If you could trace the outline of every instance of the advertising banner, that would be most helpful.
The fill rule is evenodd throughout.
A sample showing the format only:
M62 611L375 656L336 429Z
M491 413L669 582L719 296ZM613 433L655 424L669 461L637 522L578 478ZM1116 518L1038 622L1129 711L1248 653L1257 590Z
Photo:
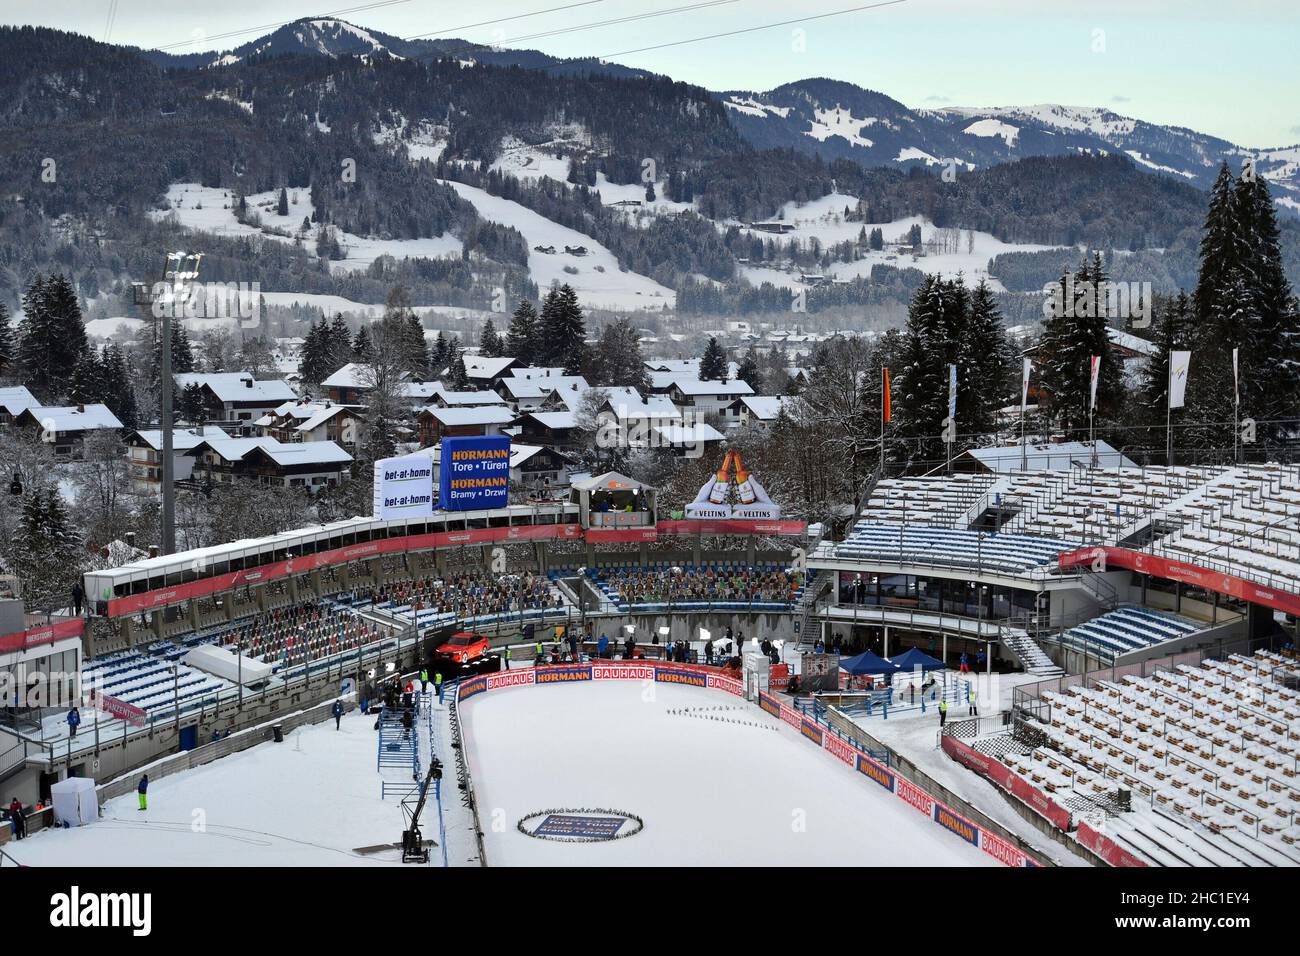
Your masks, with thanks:
M1071 812L1032 784L1001 763L951 736L943 736L942 747L949 756L990 780L1019 799L1065 833L1071 829L1072 816Z
M528 667L514 670L495 673L487 676L486 683L486 690L493 690L506 687L531 685L535 683L535 670Z
M934 810L934 818L935 822L957 835L970 844L977 845L979 838L979 827L958 814L943 804L935 801Z
M1079 843L1094 852L1110 865L1116 867L1146 867L1148 864L1115 843L1106 836L1085 823L1080 823L1076 834Z
M443 438L440 448L439 507L447 511L482 510L505 507L508 502L510 455L510 438L506 436L464 436Z
M536 685L580 682L592 680L592 666L582 666L559 665L557 666L547 666L534 668Z
M893 772L883 765L859 753L857 757L856 770L888 790L894 790L895 777Z
M431 459L424 455L417 454L377 460L374 465L373 502L373 516L383 520L406 519L428 517L433 514L433 465Z

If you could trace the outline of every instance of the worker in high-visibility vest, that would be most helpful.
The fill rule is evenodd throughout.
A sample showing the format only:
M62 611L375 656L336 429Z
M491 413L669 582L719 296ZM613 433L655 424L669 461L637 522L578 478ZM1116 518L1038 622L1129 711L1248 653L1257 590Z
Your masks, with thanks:
M440 671L435 672L434 681L439 703L443 703L443 676Z
M977 691L973 685L968 688L969 710L969 716L978 716L977 705Z
M941 696L938 705L941 729L944 726L948 707L946 698Z
M421 693L427 693L427 688L429 680L429 677L427 669L422 669L420 673L421 687Z

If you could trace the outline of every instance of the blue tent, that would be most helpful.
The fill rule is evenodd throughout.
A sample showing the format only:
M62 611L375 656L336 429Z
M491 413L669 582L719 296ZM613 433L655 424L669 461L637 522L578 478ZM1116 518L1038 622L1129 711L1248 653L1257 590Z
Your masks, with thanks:
M943 669L945 665L940 661L923 652L917 648L912 648L903 654L891 659L894 664L898 665L901 670L911 672L919 666L922 671L938 669Z
M891 674L899 671L899 667L893 663L868 650L856 656L840 660L839 665L841 670L853 675L870 675Z

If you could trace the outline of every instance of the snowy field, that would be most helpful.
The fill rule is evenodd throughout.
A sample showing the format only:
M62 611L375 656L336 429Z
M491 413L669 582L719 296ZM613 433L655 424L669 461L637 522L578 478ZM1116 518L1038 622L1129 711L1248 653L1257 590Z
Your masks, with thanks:
M675 304L675 292L645 276L632 272L622 272L614 254L589 236L558 224L515 202L492 195L481 189L454 181L444 181L464 199L472 204L483 219L516 228L523 236L529 248L528 266L533 280L543 292L554 282L567 283L577 291L584 305L600 308L630 310L672 308ZM565 246L585 246L588 254L580 257L564 254ZM554 254L536 252L534 246L554 246ZM575 273L565 272L565 266L575 269Z
M23 841L7 843L4 850L21 863L34 866L401 866L398 848L363 853L358 850L399 843L404 820L397 796L380 800L380 776L376 771L374 717L346 714L337 733L332 720L290 732L282 743L267 742L192 770L150 781L148 811L139 812L135 792L108 802L99 821L76 829L44 830ZM464 864L474 845L467 825L448 836L453 865ZM456 831L457 796L452 771L444 794L450 825ZM437 818L430 812L424 818L424 836L437 839ZM440 851L434 850L431 865L441 865ZM401 778L385 768L394 783Z
M498 689L465 702L462 713L489 865L997 865L993 858L960 840L859 774L841 764L754 705L713 690L658 683L612 681L556 686ZM605 843L562 843L531 838L515 829L519 819L541 810L583 807L625 810L644 818L642 833ZM673 714L685 708L696 709L693 715Z
M163 220L173 216L179 225L227 237L261 236L276 241L291 243L297 240L314 253L316 249L316 226L305 233L301 232L304 218L310 219L313 212L309 189L287 189L289 204L287 216L279 216L276 207L279 190L247 195L246 200L250 212L255 212L261 221L261 229L238 222L235 216L234 194L229 190L192 183L175 183L169 187L166 198L168 209L152 211L152 219ZM461 255L463 247L460 240L448 233L442 236L405 240L383 239L360 236L336 230L337 237L346 254L346 259L330 262L331 272L363 271L381 255L390 255L396 258L441 258Z
M845 280L868 276L874 265L886 265L901 269L914 268L926 273L951 277L963 271L969 285L986 278L995 291L1005 291L1001 283L989 276L987 268L991 258L1002 253L1040 251L1059 247L1030 244L1005 243L988 233L962 229L952 251L914 257L889 248L866 252L862 258L853 262L833 262L827 272L836 279ZM879 227L886 245L905 236L913 225L920 225L923 243L932 241L939 230L920 215L888 222L866 223L846 220L843 213L856 207L858 199L848 194L832 193L811 202L785 204L776 219L792 225L794 230L780 236L742 227L744 233L775 242L779 246L797 242L805 246L814 238L824 247L857 239L864 228L868 234ZM776 268L740 266L741 275L754 286L766 282L790 288L800 286L798 271L788 272ZM739 223L719 224L719 228Z

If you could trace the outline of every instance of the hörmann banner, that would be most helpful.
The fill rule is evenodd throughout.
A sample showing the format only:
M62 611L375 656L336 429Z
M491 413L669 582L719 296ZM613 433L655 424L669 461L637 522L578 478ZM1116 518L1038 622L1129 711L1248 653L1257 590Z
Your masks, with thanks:
M466 436L443 438L440 449L439 508L448 511L480 510L506 507L508 503L508 495L511 442L509 436Z
M377 460L374 465L373 514L376 518L386 520L428 517L433 514L433 466L430 457L417 454Z

